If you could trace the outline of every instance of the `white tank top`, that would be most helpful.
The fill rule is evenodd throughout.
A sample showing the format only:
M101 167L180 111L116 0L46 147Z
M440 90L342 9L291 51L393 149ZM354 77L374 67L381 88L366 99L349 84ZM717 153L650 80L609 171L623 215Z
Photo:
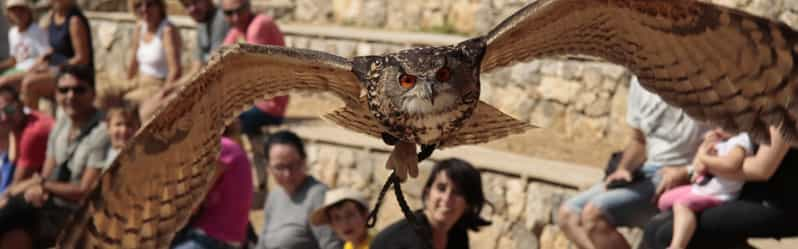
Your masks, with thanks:
M164 26L165 26L170 22L165 19L159 24L155 35L150 42L146 42L144 39L144 34L147 30L147 25L141 25L141 31L139 46L136 53L139 71L144 74L160 79L165 79L168 74L168 66L166 60L166 52L163 43L162 35Z

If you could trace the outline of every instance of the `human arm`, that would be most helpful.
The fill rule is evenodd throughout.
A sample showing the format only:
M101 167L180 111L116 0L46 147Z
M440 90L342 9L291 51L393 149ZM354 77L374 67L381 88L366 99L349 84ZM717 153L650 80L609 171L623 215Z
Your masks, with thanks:
M130 51L129 50L130 55L127 64L127 74L126 76L129 81L134 78L138 72L137 51L139 46L140 38L140 29L137 24L134 28L134 32L132 36Z
M91 60L91 56L90 52L93 48L89 47L89 38L90 40L89 31L83 24L83 20L76 16L70 17L70 37L75 53L75 55L67 61L67 64L76 65L82 65L89 64Z
M11 56L10 56L6 59L5 59L1 62L0 63L0 72L4 71L13 67L16 65L16 61L15 57Z
M87 167L83 172L80 182L76 183L45 180L42 185L43 190L50 195L54 195L66 199L74 201L79 201L86 197L97 183L101 174L102 170L101 168L93 167Z
M746 153L745 149L740 146L736 146L725 155L724 156L720 156L715 153L708 153L711 148L702 145L697 155L695 160L698 161L696 171L698 173L704 173L708 172L714 175L719 174L724 174L720 172L732 172L740 170L745 159Z
M645 148L646 150L645 137L641 130L636 128L631 128L631 136L616 170L607 177L606 182L608 183L617 180L624 180L630 182L632 181L632 172L640 168L646 159Z
M790 149L790 145L787 144L778 128L770 127L770 135L771 139L770 144L761 144L756 154L745 159L741 168L736 170L725 172L713 172L716 176L720 176L726 178L747 181L766 181L774 174L780 165L782 160Z
M165 26L163 31L164 47L166 56L168 71L166 82L170 84L174 83L179 79L182 74L182 68L180 60L181 46L182 39L181 38L178 30L174 26L170 24Z

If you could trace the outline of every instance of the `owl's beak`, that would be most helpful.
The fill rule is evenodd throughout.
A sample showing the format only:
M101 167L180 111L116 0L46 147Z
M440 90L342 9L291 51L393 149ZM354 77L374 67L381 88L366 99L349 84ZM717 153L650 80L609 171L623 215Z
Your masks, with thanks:
M430 82L424 82L422 85L423 89L421 89L420 93L421 97L428 100L433 105L434 105L434 101L437 93L433 90L432 83Z

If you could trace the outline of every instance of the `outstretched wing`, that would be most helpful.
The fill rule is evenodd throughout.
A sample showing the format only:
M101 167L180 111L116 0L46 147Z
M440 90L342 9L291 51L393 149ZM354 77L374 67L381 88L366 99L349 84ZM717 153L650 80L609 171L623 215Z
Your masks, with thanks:
M758 141L769 141L768 125L780 126L787 141L798 146L798 99L795 94L798 89L798 71L795 64L798 53L798 33L786 25L731 9L690 0L538 0L525 7L502 23L485 37L488 46L480 69L486 71L515 62L547 56L578 54L596 56L627 67L637 75L645 88L663 97L665 101L686 111L691 117L735 131L747 131Z
M59 239L59 248L167 248L177 230L184 226L209 189L214 176L221 134L226 125L232 122L243 109L251 106L256 99L273 96L291 90L326 91L341 97L346 104L355 104L360 91L360 83L351 71L350 61L344 58L313 51L268 46L236 45L221 49L206 68L136 135L130 145L124 149L111 167L102 177L98 188L94 190L81 210L72 218Z

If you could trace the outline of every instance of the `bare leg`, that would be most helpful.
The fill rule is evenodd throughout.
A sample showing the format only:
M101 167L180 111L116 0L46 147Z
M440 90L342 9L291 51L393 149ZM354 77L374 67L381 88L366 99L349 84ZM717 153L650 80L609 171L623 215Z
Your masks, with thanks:
M572 212L569 208L564 205L560 207L558 214L558 224L560 228L568 239L573 243L580 249L595 249L587 234L585 229L580 225L580 214Z
M681 249L686 248L689 242L692 237L696 227L696 218L694 213L684 204L676 203L673 207L674 219L673 234L672 241L669 248L672 249Z
M616 227L608 222L600 210L600 209L589 203L585 208L582 214L582 219L583 225L589 237L596 249L630 249L630 246L623 236L617 231Z
M42 71L40 72L32 72L27 75L22 82L21 94L24 104L31 109L38 110L38 104L39 98L44 97L52 98L56 87L55 76L52 71Z
M3 86L8 85L14 87L14 89L19 89L22 81L25 78L26 74L22 72L18 73L17 73L0 77L0 86Z

